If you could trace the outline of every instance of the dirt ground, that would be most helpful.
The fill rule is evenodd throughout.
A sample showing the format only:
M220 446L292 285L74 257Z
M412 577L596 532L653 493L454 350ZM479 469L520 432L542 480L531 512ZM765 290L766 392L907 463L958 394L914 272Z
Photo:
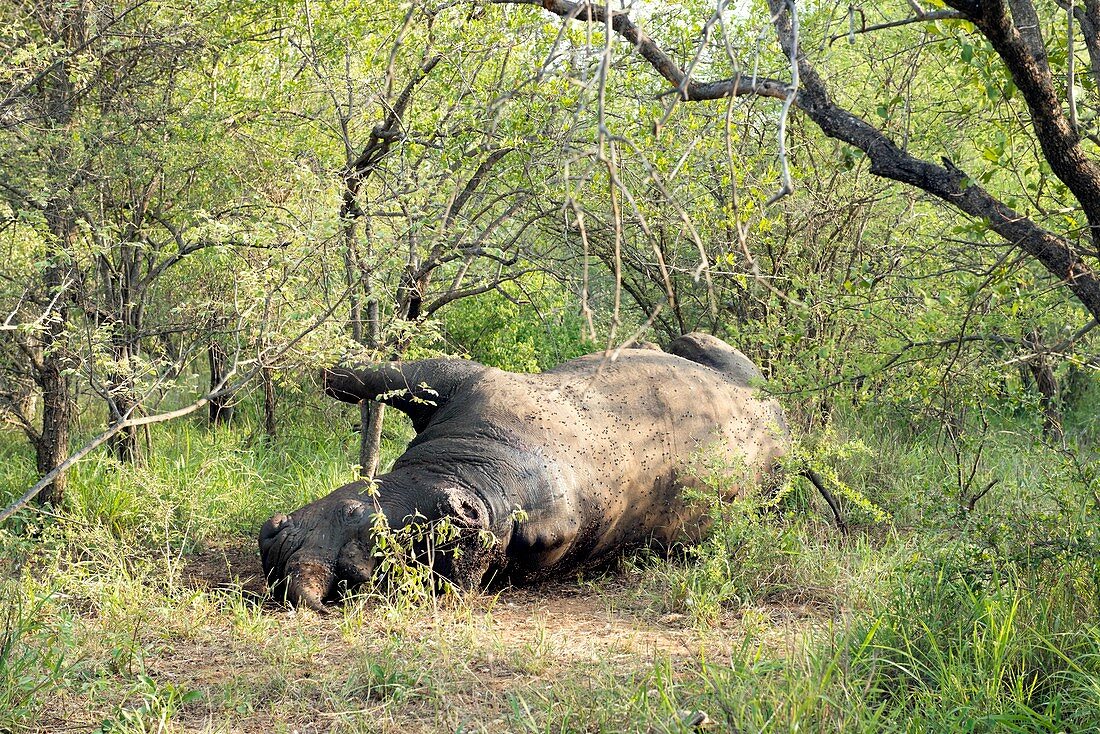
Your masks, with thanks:
M586 705L612 705L640 686L656 696L655 671L666 670L671 677L697 675L703 661L720 661L744 642L747 633L781 656L822 621L820 610L793 606L753 608L700 627L689 615L662 612L651 597L638 592L638 578L625 573L588 582L561 582L475 595L456 602L397 610L362 601L326 615L292 611L266 600L258 555L253 542L239 540L208 546L188 558L182 572L184 588L202 598L218 600L213 611L138 632L142 672L154 692L134 689L114 705L139 712L131 717L144 723L136 730L176 732L389 732L578 730L608 730L602 725L584 724ZM80 714L87 701L77 696L43 724L42 731L90 730L103 720L102 710ZM198 693L172 705L173 691Z
M563 660L607 659L608 655L644 657L658 655L695 658L699 653L722 652L723 644L738 642L743 625L742 615L736 614L721 618L707 629L704 636L687 614L653 612L651 601L631 594L636 588L627 575L612 576L600 579L597 585L572 582L549 582L527 587L514 587L470 599L472 612L481 614L506 646L520 646L531 640L532 630L542 630ZM264 598L266 587L255 544L236 543L209 546L191 557L184 571L186 582L197 589L236 592L263 605L271 614L293 616L293 612ZM808 625L821 622L822 612L810 605L785 604L764 606L755 611L779 626L775 642L780 648L784 629L788 628L797 639Z
M582 706L586 690L647 677L655 666L664 666L675 676L696 672L703 661L723 660L751 634L779 655L798 646L804 635L823 622L821 611L795 605L769 606L733 614L701 627L690 616L655 610L652 595L638 593L638 579L627 572L589 582L554 582L475 595L456 605L383 614L366 602L356 611L338 610L326 616L290 611L265 599L260 559L252 543L241 542L209 546L189 559L184 581L197 590L237 594L257 605L272 637L255 649L228 640L232 649L220 650L214 638L165 647L158 656L145 662L159 676L177 679L215 699L212 693L244 678L287 676L292 684L308 681L314 691L340 686L344 672L373 659L423 694L366 700L360 711L339 710L346 701L298 700L298 710L255 711L241 717L230 711L196 708L177 720L188 731L260 732L395 731L523 731L553 720L533 715L525 727L514 728L518 701L527 706L562 706L575 694ZM264 647L281 647L278 635L305 636L310 648L306 656L274 661Z

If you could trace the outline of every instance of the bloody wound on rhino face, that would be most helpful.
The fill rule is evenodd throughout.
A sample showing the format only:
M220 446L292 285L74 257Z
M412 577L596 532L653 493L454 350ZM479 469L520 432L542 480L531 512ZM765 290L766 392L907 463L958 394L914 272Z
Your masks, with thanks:
M690 333L671 342L665 350L625 349L612 362L603 352L573 360L543 374L513 374L464 360L440 359L325 370L325 392L343 401L379 400L408 413L418 434L390 472L378 478L373 493L365 482L355 482L287 515L277 514L265 524L258 537L265 571L275 593L292 603L317 608L336 597L340 587L368 583L379 565L374 549L378 522L399 530L414 521L429 529L444 524L449 533L439 544L426 540L420 554L438 573L461 586L472 587L492 579L517 583L566 574L604 562L627 548L695 540L700 530L700 510L685 502L682 489L695 481L683 469L703 450L729 465L747 465L756 476L772 472L789 439L783 414L777 403L759 398L752 384L761 374L745 355L713 336Z

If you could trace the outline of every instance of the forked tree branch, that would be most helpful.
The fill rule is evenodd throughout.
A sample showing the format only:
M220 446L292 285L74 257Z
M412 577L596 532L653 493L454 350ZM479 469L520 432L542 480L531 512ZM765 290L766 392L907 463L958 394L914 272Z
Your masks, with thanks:
M417 85L421 83L440 61L442 56L436 55L425 61L408 82L393 105L389 108L383 121L372 129L368 142L357 157L346 166L343 175L345 186L344 200L341 211L341 218L355 218L363 214L356 201L356 197L363 183L375 169L377 165L388 153L394 144L404 139L405 135L402 118Z
M801 87L793 103L828 136L859 148L869 156L872 174L913 186L937 197L966 214L984 221L1008 243L1026 252L1069 289L1094 318L1100 318L1100 278L1068 239L1046 229L1008 206L973 181L945 157L942 166L916 157L896 145L885 133L832 100L821 77L800 48L796 46L785 0L768 0L779 43L785 55L797 58ZM1087 214L1096 242L1100 243L1100 167L1083 153L1079 139L1062 112L1046 62L1030 50L1037 32L1027 28L1024 34L1014 24L1003 1L946 0L951 7L971 21L988 38L1009 69L1033 113L1035 131L1055 173L1071 188ZM634 45L659 74L676 87L685 101L699 101L739 95L753 95L787 99L787 84L771 79L750 80L743 77L710 82L690 81L665 52L623 13L613 13L611 25L615 32ZM536 4L563 18L607 23L603 6L559 0L492 0L504 4ZM1013 0L1013 5L1031 9L1030 0Z
M616 33L636 47L639 52L659 74L673 85L675 91L684 101L698 101L719 99L735 96L756 95L784 100L788 95L786 83L768 78L753 79L740 76L729 79L710 82L699 82L692 79L647 35L633 22L625 12L612 12L610 25ZM607 24L607 11L604 5L587 2L572 2L568 0L490 0L497 4L517 4L536 5L567 20L575 20Z

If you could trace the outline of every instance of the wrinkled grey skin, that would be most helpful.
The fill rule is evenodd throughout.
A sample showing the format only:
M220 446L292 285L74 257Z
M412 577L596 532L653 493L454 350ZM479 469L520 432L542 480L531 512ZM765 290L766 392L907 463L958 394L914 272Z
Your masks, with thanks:
M464 360L431 360L324 371L326 393L348 403L374 398L409 413L418 434L388 474L379 477L377 499L367 496L364 482L352 483L288 515L277 514L264 525L258 538L265 571L274 588L292 603L319 609L336 596L339 583L352 587L369 582L375 572L371 516L378 507L392 528L401 528L416 513L429 523L445 518L464 532L460 540L432 555L434 569L461 586L472 587L492 579L521 582L565 574L602 563L628 548L696 540L702 530L700 510L683 502L682 488L693 481L684 470L703 452L749 468L756 479L772 473L790 438L781 408L773 401L760 400L752 384L761 374L747 357L717 338L691 333L660 349L625 349L613 361L604 352L573 360L543 374L513 374Z

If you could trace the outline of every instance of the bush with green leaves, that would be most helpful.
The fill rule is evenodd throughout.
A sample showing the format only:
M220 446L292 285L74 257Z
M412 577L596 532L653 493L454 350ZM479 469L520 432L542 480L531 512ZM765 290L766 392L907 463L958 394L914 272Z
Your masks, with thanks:
M700 624L712 623L725 609L736 609L777 600L832 606L836 601L829 590L836 582L837 566L826 561L828 536L836 531L791 505L792 480L777 490L757 483L744 465L733 467L704 454L693 468L695 484L684 491L687 499L704 513L702 521L708 528L703 540L682 549L685 563L655 564L647 575L646 588L652 583L654 592L663 594L663 605L668 611L690 614Z
M466 351L474 361L513 372L539 372L595 350L595 345L583 337L583 321L571 297L546 274L533 273L512 284L501 285L500 289L456 302L448 309L444 318L445 338L449 346L447 352Z

